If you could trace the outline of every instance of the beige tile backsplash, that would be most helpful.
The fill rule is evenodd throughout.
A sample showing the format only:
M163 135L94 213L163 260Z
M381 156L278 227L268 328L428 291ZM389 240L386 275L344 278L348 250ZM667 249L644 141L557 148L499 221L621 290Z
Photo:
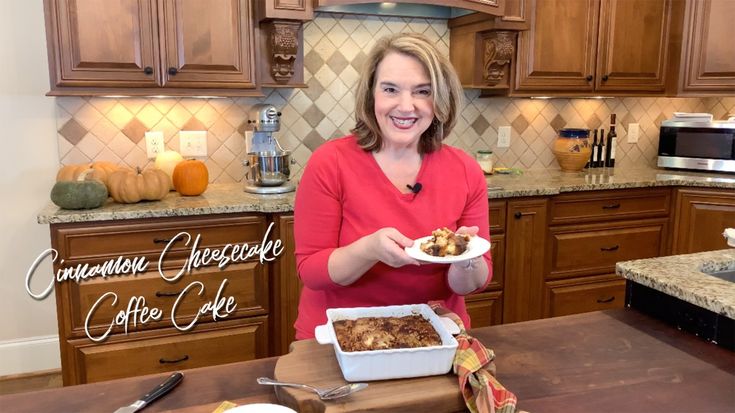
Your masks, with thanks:
M248 110L254 103L271 103L282 112L281 131L276 134L282 146L292 150L297 164L291 171L298 177L312 152L327 139L345 135L354 125L354 90L360 67L375 39L390 33L410 31L423 33L435 41L443 52L448 53L449 33L445 21L437 20L344 15L320 13L304 28L305 72L306 89L264 89L265 98L231 98L209 99L185 98L100 98L66 97L56 98L59 156L62 164L106 160L130 166L147 166L152 163L146 157L144 133L148 130L163 131L167 149L179 150L178 131L183 130L208 130L208 155L206 161L212 182L234 182L243 180L244 139ZM457 126L446 142L470 152L482 149L494 149L496 165L529 169L557 168L556 162L550 148L557 129L562 127L607 128L610 113L617 113L619 143L617 159L620 168L643 164L655 165L659 123L676 111L711 112L718 120L735 111L735 97L711 98L644 98L568 99L480 98L477 90L466 90L466 102ZM501 149L496 147L498 127L505 125L512 126L511 147ZM640 123L640 138L637 144L626 143L626 128L629 123Z

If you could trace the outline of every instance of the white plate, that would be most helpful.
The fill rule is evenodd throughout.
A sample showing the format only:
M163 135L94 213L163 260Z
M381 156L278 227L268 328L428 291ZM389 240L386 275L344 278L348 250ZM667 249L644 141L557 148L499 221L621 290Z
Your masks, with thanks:
M477 236L471 237L466 251L460 255L456 256L452 256L438 257L427 254L420 250L420 245L431 238L433 236L427 236L415 240L413 246L405 248L406 253L411 257L421 261L433 263L444 263L449 264L462 261L481 256L489 250L492 245L489 241Z
M297 413L297 412L287 407L281 405L266 403L258 403L254 404L251 404L239 406L226 410L227 413Z

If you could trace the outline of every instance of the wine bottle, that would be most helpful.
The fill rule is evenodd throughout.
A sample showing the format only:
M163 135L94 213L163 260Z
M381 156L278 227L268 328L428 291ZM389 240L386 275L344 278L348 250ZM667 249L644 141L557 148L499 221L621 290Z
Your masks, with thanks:
M606 165L607 144L606 144L604 136L605 132L604 129L600 129L599 158L599 167L605 167Z
M615 129L616 118L616 114L611 114L610 122L611 122L608 134L607 151L606 162L606 166L611 167L615 167L615 155L617 140Z
M589 165L590 168L594 168L598 167L598 148L597 135L597 131L595 128L593 135L593 140L591 148L592 149L591 154Z

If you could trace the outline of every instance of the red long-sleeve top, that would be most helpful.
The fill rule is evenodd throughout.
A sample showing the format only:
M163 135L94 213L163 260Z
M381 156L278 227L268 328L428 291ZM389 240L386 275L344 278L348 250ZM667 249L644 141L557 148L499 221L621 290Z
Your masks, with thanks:
M347 245L384 227L393 227L409 238L414 239L431 234L434 229L446 227L454 231L461 226L479 226L478 236L489 239L489 217L487 187L484 175L477 163L463 151L444 144L440 150L424 156L416 181L423 186L418 193L401 193L384 174L372 155L359 147L354 135L326 142L312 154L298 187L295 202L295 234L297 269L303 284L295 326L297 339L313 338L315 326L326 323L326 308L394 305L424 303L432 300L443 300L447 307L459 315L469 329L470 323L463 297L452 291L447 280L448 265L433 264L411 265L393 268L381 262L377 263L358 280L349 286L342 286L333 282L328 273L328 259L334 249ZM483 256L490 270L485 286L490 281L492 274L491 258L489 252Z

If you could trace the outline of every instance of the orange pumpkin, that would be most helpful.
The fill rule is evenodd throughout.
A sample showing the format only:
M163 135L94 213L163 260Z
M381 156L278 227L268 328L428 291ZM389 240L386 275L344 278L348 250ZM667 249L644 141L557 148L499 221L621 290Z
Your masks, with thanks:
M207 189L209 177L207 167L203 162L196 160L186 160L178 163L174 169L172 178L175 190L185 196L194 196L202 194Z
M115 201L119 203L134 203L144 200L160 200L168 194L169 190L169 177L163 170L153 168L142 171L137 167L135 171L128 169L122 169L115 172L110 176L108 184L110 194Z
M100 181L107 186L109 177L112 173L121 168L118 165L111 162L103 161L96 162L85 164L73 164L64 166L60 168L57 174L56 179L57 182L66 181L76 181L81 173L88 169L93 171L87 174L87 179L92 179Z

